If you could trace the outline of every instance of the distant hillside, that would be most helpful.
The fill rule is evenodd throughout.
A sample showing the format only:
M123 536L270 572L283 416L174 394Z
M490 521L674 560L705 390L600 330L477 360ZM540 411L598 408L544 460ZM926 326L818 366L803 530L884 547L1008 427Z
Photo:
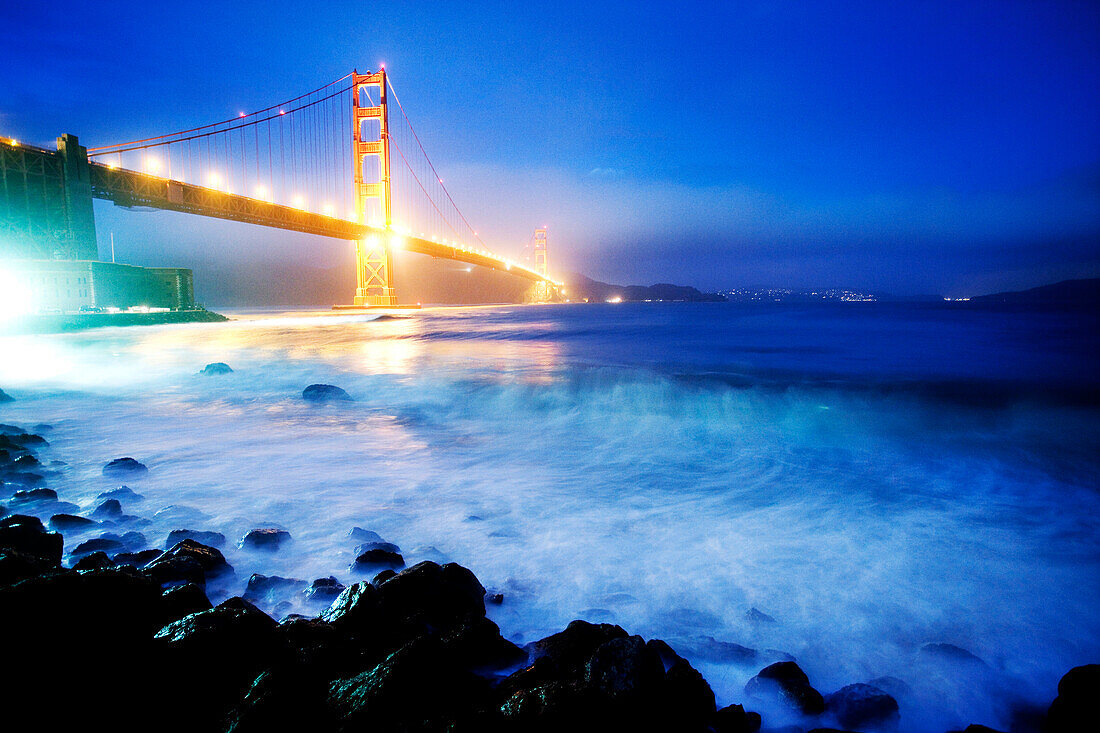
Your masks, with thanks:
M572 274L566 280L566 298L575 301L587 299L592 302L602 302L619 297L624 301L644 301L651 300L701 302L722 302L727 299L717 293L704 293L693 287L661 283L648 286L633 285L622 286L596 281L579 274Z
M1069 280L1025 290L998 293L970 298L971 302L1016 304L1040 304L1051 305L1100 306L1100 278Z

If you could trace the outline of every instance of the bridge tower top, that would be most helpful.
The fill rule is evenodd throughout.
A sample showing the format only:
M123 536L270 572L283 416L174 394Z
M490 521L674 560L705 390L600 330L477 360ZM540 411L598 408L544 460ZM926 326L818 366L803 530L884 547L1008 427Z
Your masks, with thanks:
M533 238L534 269L536 273L544 277L548 277L547 240L547 227L536 228Z

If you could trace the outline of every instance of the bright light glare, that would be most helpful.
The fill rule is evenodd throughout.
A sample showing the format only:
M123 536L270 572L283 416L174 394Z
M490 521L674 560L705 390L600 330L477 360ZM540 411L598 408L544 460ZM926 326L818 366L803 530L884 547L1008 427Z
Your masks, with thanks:
M31 313L33 309L33 296L31 290L13 273L6 270L0 269L0 323L18 316Z
M392 233L390 237L390 245L392 249L404 249L404 238L400 234L396 233Z
M322 208L323 213L327 216L333 216L335 212L334 206L330 203L325 203Z
M147 172L156 174L160 169L160 163L158 159L151 157L147 157L145 164L145 168Z
M305 207L305 200L303 196L299 195L294 197L293 201L293 205L295 208L304 209Z
M213 171L208 174L207 180L210 187L217 187L220 185L221 179L218 173Z

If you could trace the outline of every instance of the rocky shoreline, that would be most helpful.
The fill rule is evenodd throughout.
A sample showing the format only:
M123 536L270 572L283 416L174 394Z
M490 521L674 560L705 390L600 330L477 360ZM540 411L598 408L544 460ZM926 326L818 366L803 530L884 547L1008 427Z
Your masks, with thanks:
M105 490L91 507L67 502L53 486L63 479L63 463L49 460L48 426L0 425L0 621L5 639L0 688L7 720L25 720L25 730L77 729L199 731L672 731L725 733L896 730L906 683L889 678L853 684L823 696L792 659L766 665L745 685L745 704L717 708L713 692L703 676L661 639L644 639L612 624L573 621L564 630L521 647L504 638L486 612L486 604L508 603L504 595L488 593L471 571L457 564L425 561L406 568L401 549L367 528L349 528L348 543L356 545L355 571L376 573L372 580L346 585L334 577L307 580L237 573L219 549L228 539L204 527L182 526L155 544L142 530L148 520L130 513L140 496L119 483L149 470L131 457L118 458L103 466ZM1097 727L1100 665L1087 665L1068 672L1050 709L1014 725L1013 730L1077 731ZM258 526L239 539L239 545L260 552L288 552L286 530ZM310 385L302 395L307 400L344 400L347 393L328 385ZM970 655L950 645L929 645L928 654ZM303 607L315 609L312 615L279 612ZM257 607L272 608L279 621ZM972 724L970 733L991 730Z

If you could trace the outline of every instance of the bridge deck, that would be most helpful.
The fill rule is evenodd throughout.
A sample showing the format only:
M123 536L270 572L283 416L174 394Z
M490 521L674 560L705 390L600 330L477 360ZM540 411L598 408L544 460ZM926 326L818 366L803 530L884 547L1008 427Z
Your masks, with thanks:
M127 207L141 206L182 212L347 240L359 240L370 236L389 237L393 248L505 271L516 276L535 281L549 281L532 270L499 257L416 237L399 235L380 228L248 197L90 161L90 176L93 196Z

